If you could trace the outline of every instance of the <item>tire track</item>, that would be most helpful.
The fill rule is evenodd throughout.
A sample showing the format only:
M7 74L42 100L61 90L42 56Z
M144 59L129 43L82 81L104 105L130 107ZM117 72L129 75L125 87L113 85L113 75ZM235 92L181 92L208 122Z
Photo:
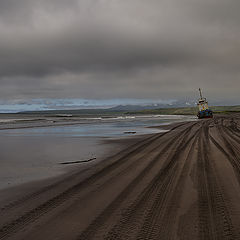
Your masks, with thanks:
M178 164L178 175L176 172L172 174L175 175L172 181L171 180L171 185L167 186L166 189L162 189L159 193L159 198L156 198L152 208L145 220L145 221L139 233L137 238L138 240L149 239L173 239L175 232L173 231L177 216L176 214L177 206L176 202L178 202L181 196L185 181L186 180L185 175L188 171L190 166L189 162L193 153L197 138L197 135L194 135L193 139L186 144L184 151L189 145L188 155L187 153L186 159L184 159L181 167L179 162ZM175 159L175 161L181 161L176 159ZM165 197L161 197L165 194Z
M198 185L199 211L199 238L204 240L211 239L226 239L231 240L236 239L230 215L228 211L228 207L224 199L223 192L220 185L219 185L213 162L214 161L210 161L208 156L210 151L208 141L209 140L205 141L206 136L208 139L208 132L207 130L208 126L204 126L201 130L198 142L198 149L199 147L197 163L198 169Z
M120 220L110 231L104 239L129 239L133 236L139 232L144 222L146 216L152 209L155 199L165 196L161 196L162 194L164 195L168 189L168 187L171 183L174 176L173 172L177 170L177 161L175 161L176 156L182 151L193 138L193 134L187 141L187 137L191 134L187 130L183 136L173 145L168 146L170 151L173 149L176 149L173 154L171 154L160 171L158 173L151 181L150 183L142 192L137 198L124 212ZM160 190L162 190L160 194ZM134 237L131 238L135 239Z
M86 229L82 233L79 237L78 239L92 239L102 226L106 220L110 218L112 214L126 198L129 193L137 186L138 186L140 181L146 176L157 163L159 161L159 157L168 151L169 148L173 147L175 141L179 139L180 137L184 138L191 130L195 125L195 123L190 126L190 127L179 133L172 139L171 139L168 143L158 154L140 173L114 200ZM185 135L182 133L185 132Z
M240 163L238 155L234 150L231 143L226 139L226 135L224 133L220 132L221 139L222 139L226 147L221 146L221 144L211 135L209 136L214 145L224 154L232 166L236 177L240 186Z

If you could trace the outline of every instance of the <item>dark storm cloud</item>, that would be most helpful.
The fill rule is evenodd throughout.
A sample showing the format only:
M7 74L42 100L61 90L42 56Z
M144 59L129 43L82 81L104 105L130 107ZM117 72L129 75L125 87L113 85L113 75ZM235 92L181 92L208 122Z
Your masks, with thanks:
M144 98L181 98L186 95L194 96L193 91L200 86L204 87L206 91L212 98L221 99L226 92L233 101L240 100L238 96L240 69L240 48L238 27L240 22L238 11L240 5L239 1L231 0L227 1L219 0L181 0L148 1L138 0L125 1L115 0L42 0L37 1L27 0L0 0L0 98L65 98L127 98L131 97Z

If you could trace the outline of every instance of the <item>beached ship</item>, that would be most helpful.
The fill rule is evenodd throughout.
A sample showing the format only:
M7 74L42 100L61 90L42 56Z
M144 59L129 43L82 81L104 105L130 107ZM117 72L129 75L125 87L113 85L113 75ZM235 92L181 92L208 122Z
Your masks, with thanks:
M198 101L198 106L199 110L197 115L199 119L206 118L212 118L213 116L213 112L209 109L207 100L202 95L201 89L199 88L200 97Z

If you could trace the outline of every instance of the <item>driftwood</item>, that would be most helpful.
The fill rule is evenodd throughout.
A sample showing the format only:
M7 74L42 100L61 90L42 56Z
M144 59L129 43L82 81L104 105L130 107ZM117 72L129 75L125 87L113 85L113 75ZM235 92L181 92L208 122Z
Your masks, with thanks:
M69 162L65 162L59 163L63 165L71 164L84 163L92 161L96 159L96 157L93 158L85 160L73 161Z

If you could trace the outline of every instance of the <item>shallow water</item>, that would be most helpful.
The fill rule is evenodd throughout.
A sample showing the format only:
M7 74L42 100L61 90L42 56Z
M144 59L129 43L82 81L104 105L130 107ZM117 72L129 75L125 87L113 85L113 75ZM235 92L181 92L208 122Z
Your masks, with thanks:
M60 126L43 127L33 128L7 129L0 132L0 136L6 135L9 136L44 136L67 137L82 137L86 136L90 137L117 137L126 135L125 132L136 132L137 135L142 134L156 133L161 131L159 129L149 128L146 127L152 126L156 126L168 124L179 121L193 120L196 118L192 116L164 115L154 115L150 116L138 116L122 117L122 116L110 118L78 118L82 121L78 125Z

